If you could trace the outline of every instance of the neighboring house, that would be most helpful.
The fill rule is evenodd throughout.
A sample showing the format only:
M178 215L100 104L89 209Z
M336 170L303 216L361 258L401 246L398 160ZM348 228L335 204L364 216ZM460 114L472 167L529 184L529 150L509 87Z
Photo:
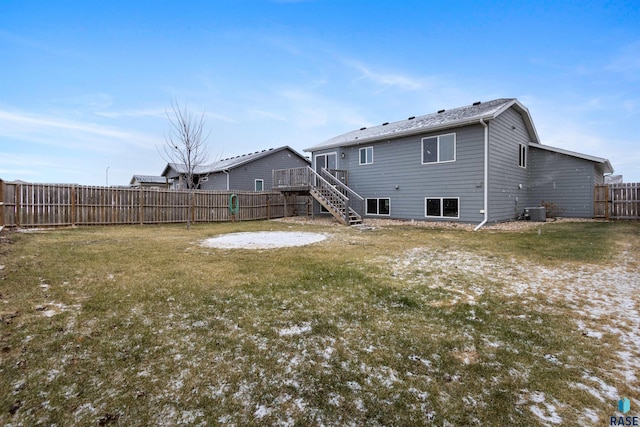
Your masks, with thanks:
M525 207L547 206L555 209L557 215L571 217L593 217L595 185L604 183L604 174L611 174L614 170L607 159L542 145L528 109L515 99L497 99L427 115L369 128L362 128L333 138L304 150L312 153L313 169L319 173L324 168L343 171L348 187L364 199L362 215L370 217L456 221L480 224L513 220L523 213Z
M288 146L278 148L259 151L252 153L220 160L212 164L201 166L197 168L194 180L197 188L203 190L263 191L271 191L273 186L272 179L272 171L276 169L295 168L308 166L311 161ZM186 182L185 175L186 169L184 165L169 163L164 169L162 176L173 180L173 189L186 189Z
M604 184L622 184L623 182L623 175L608 175L610 176L605 176L605 180Z
M163 176L132 175L133 176L130 182L130 187L139 188L161 188L165 189L170 188L171 182L170 180Z

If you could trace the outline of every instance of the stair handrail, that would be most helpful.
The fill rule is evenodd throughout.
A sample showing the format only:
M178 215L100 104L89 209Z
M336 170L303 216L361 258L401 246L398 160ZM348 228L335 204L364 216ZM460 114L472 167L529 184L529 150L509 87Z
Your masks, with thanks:
M328 188L334 193L344 200L344 201L348 201L349 200L348 196L337 190L335 188L329 181L315 171L310 167L307 168L311 171L311 177L315 176L317 180L318 179L324 184L326 185L321 188Z
M364 201L365 199L358 194L348 186L332 174L326 168L322 168L321 171L322 175L328 177L327 181L330 180L330 184L335 185L339 187L348 194L345 195L350 199L355 199L354 202L357 200L360 203L350 203L351 207L356 213L362 217L364 213Z
M327 199L326 200L333 208L336 212L336 214L341 213L342 215L342 219L345 224L349 224L349 216L351 210L349 197L343 193L320 174L319 174L309 166L309 169L311 176L316 178L314 188L322 190L329 191L334 197L338 197L340 206L336 206L331 200Z

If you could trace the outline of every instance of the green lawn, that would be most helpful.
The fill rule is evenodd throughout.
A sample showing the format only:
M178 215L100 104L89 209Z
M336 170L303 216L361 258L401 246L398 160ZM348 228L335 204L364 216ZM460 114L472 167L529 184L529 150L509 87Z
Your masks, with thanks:
M522 232L432 229L400 225L361 231L346 227L267 221L182 226L87 227L34 233L3 233L0 245L0 425L227 425L609 425L609 417L617 414L617 399L627 396L632 400L632 415L640 414L640 275L640 222L551 223ZM327 233L328 240L304 247L263 250L204 248L198 242L223 233L267 230Z

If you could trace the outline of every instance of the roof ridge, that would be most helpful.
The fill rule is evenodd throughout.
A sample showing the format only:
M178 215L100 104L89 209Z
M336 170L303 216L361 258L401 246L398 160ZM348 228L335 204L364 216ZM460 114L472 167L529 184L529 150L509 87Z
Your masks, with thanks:
M474 102L473 104L454 108L448 110L444 109L416 117L412 116L407 119L370 127L362 127L358 130L349 131L304 150L313 151L325 148L332 148L344 145L358 144L367 141L388 138L395 138L420 132L447 128L475 121L481 118L488 119L494 118L516 102L517 98L498 98L489 101L481 102Z

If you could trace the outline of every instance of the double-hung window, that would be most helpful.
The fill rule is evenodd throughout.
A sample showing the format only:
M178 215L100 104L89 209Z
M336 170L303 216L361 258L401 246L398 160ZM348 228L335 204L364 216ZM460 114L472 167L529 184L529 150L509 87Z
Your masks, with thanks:
M449 198L439 197L431 198L425 198L425 217L442 218L459 218L459 198Z
M373 147L365 147L359 149L359 163L360 165L371 164L373 163Z
M526 168L527 162L527 146L524 144L519 144L519 166L523 168Z
M456 133L451 133L422 139L422 164L442 163L447 162L452 162L456 160Z
M366 198L366 215L390 215L390 198Z

